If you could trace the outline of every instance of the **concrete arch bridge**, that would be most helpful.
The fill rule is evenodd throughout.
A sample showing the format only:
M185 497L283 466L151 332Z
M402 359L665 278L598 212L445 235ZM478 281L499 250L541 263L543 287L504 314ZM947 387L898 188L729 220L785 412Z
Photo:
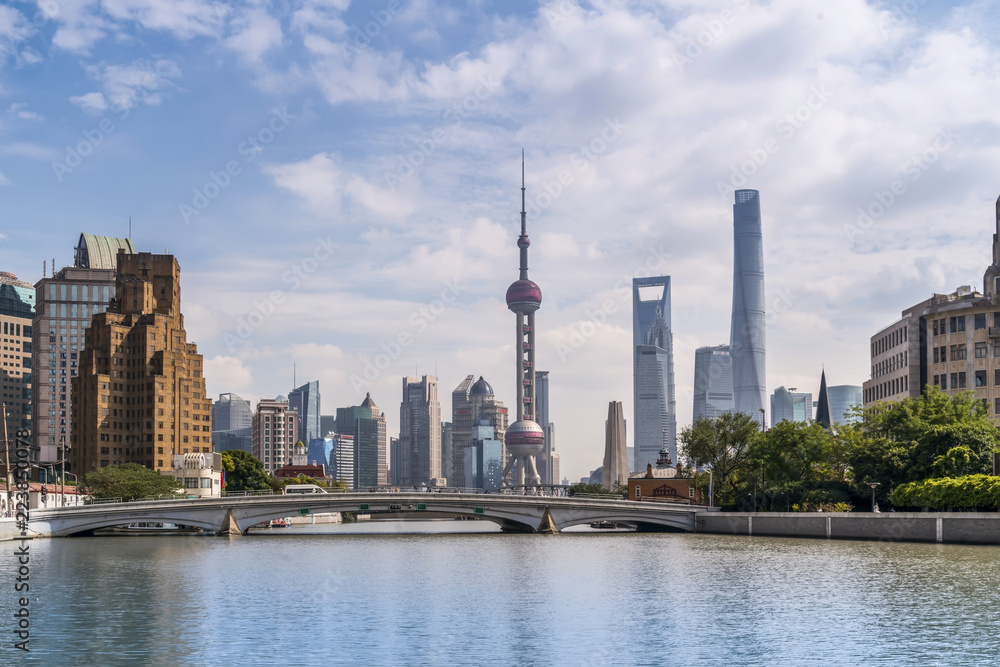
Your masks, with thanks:
M506 531L519 532L557 533L571 526L604 521L635 525L638 530L686 532L695 531L695 515L705 510L700 507L611 499L452 493L390 492L352 492L345 493L180 499L111 503L31 511L29 530L39 536L68 536L87 533L102 528L140 522L158 522L195 526L225 534L244 534L255 524L302 513L359 512L378 514L399 514L400 518L469 517L494 521Z

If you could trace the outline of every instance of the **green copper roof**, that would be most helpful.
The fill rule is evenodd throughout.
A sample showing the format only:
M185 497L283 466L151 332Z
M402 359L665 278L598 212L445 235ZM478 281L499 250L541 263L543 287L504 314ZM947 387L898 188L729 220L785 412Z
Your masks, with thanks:
M117 269L116 257L119 249L124 249L128 254L136 253L131 240L112 237L100 236L82 233L76 249L75 266L80 268L103 269Z

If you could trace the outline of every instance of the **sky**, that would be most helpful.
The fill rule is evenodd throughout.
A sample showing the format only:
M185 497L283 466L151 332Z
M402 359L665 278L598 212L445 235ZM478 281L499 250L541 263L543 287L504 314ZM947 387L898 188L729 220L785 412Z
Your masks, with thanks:
M602 463L607 402L617 400L632 417L631 279L669 274L679 428L691 422L695 348L729 342L732 291L732 191L749 187L761 191L767 316L767 387L816 392L824 367L830 385L863 383L869 376L868 338L921 299L980 282L991 257L1000 160L998 9L990 2L772 0L490 2L303 0L226 3L203 0L7 0L0 10L0 268L35 283L45 262L69 266L79 233L131 235L138 250L175 254L182 270L182 305L188 337L204 356L209 396L232 391L252 401L286 393L297 383L319 380L324 414L371 397L386 412L390 434L398 433L402 375L438 375L443 416L450 415L450 392L468 374L485 376L508 407L514 407L514 315L504 307L505 288L516 279L521 150L525 155L531 276L544 291L537 323L537 368L550 371L551 413L564 475L574 482Z

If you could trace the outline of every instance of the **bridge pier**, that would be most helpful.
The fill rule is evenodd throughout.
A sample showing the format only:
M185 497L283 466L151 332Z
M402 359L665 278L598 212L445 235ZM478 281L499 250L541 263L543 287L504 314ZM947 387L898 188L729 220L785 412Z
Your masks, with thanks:
M559 530L551 514L550 509L546 506L537 532L541 534L559 534Z
M243 535L243 531L239 528L238 524L232 514L232 510L230 507L227 511L221 526L217 531L218 535L237 536Z

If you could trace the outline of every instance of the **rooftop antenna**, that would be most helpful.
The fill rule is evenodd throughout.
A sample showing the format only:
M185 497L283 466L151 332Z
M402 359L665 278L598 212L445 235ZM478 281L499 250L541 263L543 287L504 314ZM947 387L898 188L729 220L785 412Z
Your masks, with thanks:
M132 233L132 221L130 215L129 217L129 221L128 238L131 239Z
M43 278L47 277L47 261L43 259Z

